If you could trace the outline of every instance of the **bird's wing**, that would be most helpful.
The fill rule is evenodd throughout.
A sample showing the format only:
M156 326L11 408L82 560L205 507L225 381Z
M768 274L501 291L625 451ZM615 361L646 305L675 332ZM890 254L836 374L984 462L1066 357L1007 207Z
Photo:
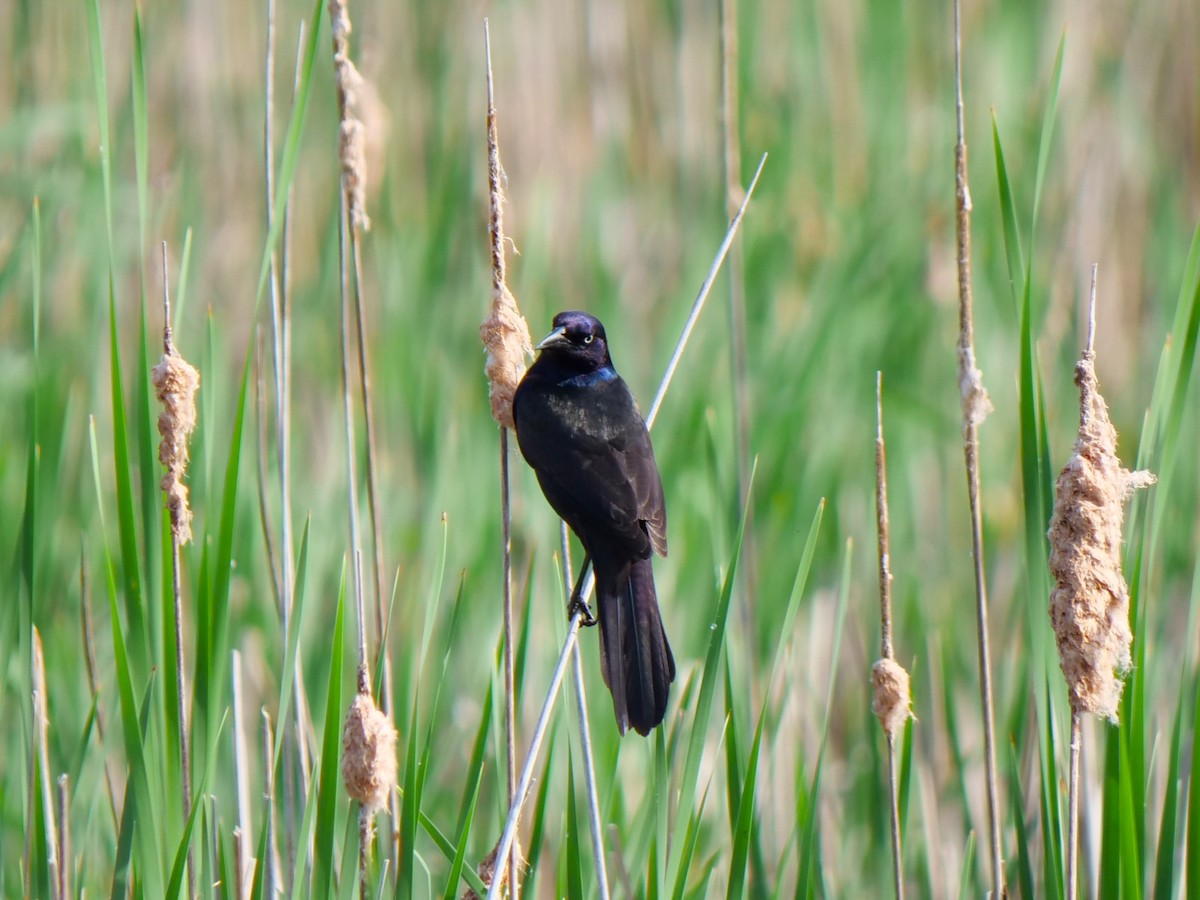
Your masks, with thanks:
M514 408L521 451L535 471L550 503L587 544L589 538L619 545L637 556L653 550L665 554L665 511L661 482L644 422L626 386L619 378L578 391L558 391L555 387L529 385L519 393Z

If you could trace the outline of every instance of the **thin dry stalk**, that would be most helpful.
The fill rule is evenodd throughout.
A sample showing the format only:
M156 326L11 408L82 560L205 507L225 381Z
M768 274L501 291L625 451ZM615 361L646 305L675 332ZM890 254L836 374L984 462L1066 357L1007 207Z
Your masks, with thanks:
M528 327L506 283L506 266L503 221L502 168L501 164L488 21L484 21L487 114L486 118L488 163L490 252L492 273L492 294L490 314L481 326L480 335L487 353L485 372L488 379L491 411L500 428L500 476L502 521L505 730L507 796L510 807L517 806L515 681L511 548L511 519L508 432L513 427L512 400L533 349ZM505 871L520 872L519 851L514 844L510 858L501 861L498 885ZM513 878L509 894L515 900L519 895L519 878Z
M359 665L357 672L357 692L344 721L342 771L343 779L348 795L363 806L359 817L360 837L366 855L360 857L360 884L365 891L368 872L369 851L373 838L373 818L377 812L388 807L391 794L395 792L397 773L396 749L397 733L389 717L377 707L370 693L370 675L366 665Z
M276 830L275 815L274 739L270 716L264 708L261 712L263 727L263 760L265 777L264 802L265 855L262 863L264 867L263 888L263 896L271 898L276 897L279 865L278 853L275 841Z
M374 816L380 809L389 808L397 780L396 744L397 733L389 716L378 709L372 697L365 620L365 607L362 589L362 553L356 550L355 559L356 606L358 621L358 640L357 693L344 721L342 770L344 783L350 796L361 803L358 817L359 839L359 886L362 900L369 899L370 850L374 840Z
M731 249L728 263L729 279L729 305L737 487L739 508L745 508L751 462L749 437L752 414L747 366L745 292L742 244L737 241ZM734 216L742 200L738 73L739 47L737 0L720 0L720 26L723 154L727 216ZM753 529L748 528L744 536L738 576L746 596L737 605L744 624L755 622L757 559Z
M43 647L39 630L34 626L31 633L32 641L32 704L36 760L31 765L30 799L39 794L43 815L47 862L50 868L50 882L56 892L60 886L59 861L59 845L49 772L48 730L49 726L48 706ZM26 889L28 897L31 883L27 882ZM33 858L30 850L27 866ZM59 893L55 893L56 899L63 896Z
M350 250L360 401L363 413L366 447L365 469L368 507L372 539L372 568L377 649L383 667L381 691L384 709L390 716L393 706L390 654L383 642L385 619L383 564L383 544L376 470L377 446L373 412L366 318L363 301L361 233L371 227L366 208L367 173L365 149L365 124L355 115L362 79L349 55L349 37L352 29L347 0L330 0L329 9L333 39L333 57L339 116L339 157L341 165L341 186L349 222L348 245ZM398 806L392 805L393 823L399 823Z
M1082 737L1082 714L1073 708L1071 719L1071 734L1069 764L1069 791L1066 895L1067 900L1075 900L1078 896L1078 865L1080 764Z
M238 822L235 832L235 850L237 861L235 869L237 880L235 887L236 896L240 898L250 897L253 880L255 862L250 842L252 833L250 816L248 746L244 728L243 688L241 655L239 651L232 650L232 663L233 727L235 789L237 800Z
M887 739L890 805L890 817L894 889L897 900L903 900L902 850L899 815L896 738L911 715L911 703L908 674L895 660L892 630L892 574L890 568L890 541L886 473L886 452L882 421L882 374L877 372L876 396L877 430L875 445L876 483L876 504L879 568L881 624L881 658L873 665L872 674L874 692L873 711L880 720Z
M59 829L58 858L58 898L71 898L73 894L71 877L72 871L72 845L69 812L70 798L68 774L61 774L56 783L57 817Z
M1087 712L1117 723L1124 676L1131 665L1132 636L1129 617L1129 591L1120 566L1124 505L1135 490L1155 483L1151 472L1124 470L1116 454L1117 432L1110 422L1105 400L1099 392L1095 369L1094 336L1095 322L1096 266L1092 270L1087 346L1075 367L1075 382L1080 390L1080 424L1073 454L1059 476L1048 536L1051 546L1049 565L1055 584L1050 599L1050 614L1072 710L1067 873L1069 900L1077 897L1080 719Z
M515 848L515 839L524 800L531 784L534 770L548 727L554 703L566 672L571 653L575 648L581 621L581 613L576 612L570 620L566 639L553 672L549 688L535 727L516 789L516 796L511 804L502 836L494 852L495 868L491 878L484 881L489 884L487 900L497 900L503 887L507 886L510 857Z
M612 849L613 860L621 886L626 897L636 897L622 848L620 832L615 824L610 824L608 831L609 843Z
M272 335L272 363L274 383L276 452L280 486L280 564L277 599L284 635L290 634L294 586L294 554L292 525L290 424L291 420L291 349L290 250L293 192L289 185L281 232L281 244L278 256L271 254L269 280ZM290 749L284 755L284 799L289 878L293 870L295 843L294 824L301 818L295 813L302 805L297 799L297 788L306 793L310 780L311 762L302 713L306 706L300 654L298 649L293 681L292 729L284 727L284 738ZM274 164L274 0L267 0L267 40L265 72L266 100L264 111L264 168L266 175L266 234L271 234L274 227L275 201ZM292 101L294 105L300 80L304 46L304 25L300 23L293 79ZM295 772L298 761L300 773Z
M610 893L604 845L604 838L590 732L582 664L579 652L573 655L573 672L578 709L580 733L580 743L583 756L593 854L596 868L598 896L601 900L608 900ZM563 578L564 596L569 597L573 589L574 577L572 570L568 529L565 522L560 522L560 541L563 565Z
M265 404L265 380L261 361L264 357L262 350L261 332L259 330L254 364L255 370L255 405L257 424L258 450L256 455L258 483L257 490L260 520L267 557L268 567L272 588L278 611L283 615L284 599L273 537L273 527L267 495L268 482L267 465L268 438L267 433L267 414Z
M186 821L191 811L190 735L187 725L186 691L182 628L183 624L180 547L191 540L191 513L183 480L188 461L188 440L196 422L195 393L199 386L199 373L179 355L173 343L171 323L167 252L167 245L164 240L161 245L163 284L163 356L151 374L157 397L164 407L158 418L158 429L162 438L158 458L166 469L162 484L171 518L172 574L176 700L180 753L181 787L183 798L182 814ZM189 896L196 896L194 860L189 841L187 869Z
M557 697L569 656L576 643L581 621L581 610L571 616L568 629L524 763L514 799L510 807L504 832L495 852L501 863L489 888L488 900L495 900L504 881L508 860L504 858L511 849L525 798L552 709ZM767 157L764 153L737 213L731 221L721 245L693 303L689 316L678 339L646 420L647 428L652 428L699 315L702 310L753 194ZM581 597L586 600L594 583L594 569L585 580L581 588Z
M99 745L103 749L105 740L105 719L99 697L100 691L96 673L96 662L90 615L90 598L84 550L81 545L80 556L80 594L82 642L85 654L84 659L91 700L95 711L95 723ZM119 827L119 819L116 801L116 793L108 763L108 753L102 753L104 777L114 831Z
M963 443L971 519L981 700L984 733L990 853L994 897L1005 897L1005 883L1001 847L1000 804L995 744L994 709L988 629L988 609L982 539L982 517L980 489L978 427L992 408L975 360L973 329L973 305L971 281L970 222L971 203L967 166L962 81L960 2L954 1L954 31L957 140L955 150L957 271L958 276L960 332L958 345L959 383L963 422Z

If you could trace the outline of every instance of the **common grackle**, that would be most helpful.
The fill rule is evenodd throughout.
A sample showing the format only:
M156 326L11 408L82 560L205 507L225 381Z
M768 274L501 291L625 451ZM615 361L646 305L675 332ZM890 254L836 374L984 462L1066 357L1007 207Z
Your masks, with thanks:
M611 692L619 730L623 735L630 725L643 736L663 721L675 666L658 607L651 562L652 551L666 556L666 517L662 485L646 425L631 392L613 368L604 328L597 319L583 312L569 311L555 315L552 332L538 344L539 355L518 386L513 403L517 440L524 458L534 470L547 501L578 536L595 570L602 656L600 669ZM578 584L571 604L582 604Z

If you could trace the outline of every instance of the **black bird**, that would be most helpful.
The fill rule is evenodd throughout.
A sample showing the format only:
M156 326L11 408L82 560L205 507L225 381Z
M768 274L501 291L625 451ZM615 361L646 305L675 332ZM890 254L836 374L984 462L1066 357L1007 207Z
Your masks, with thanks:
M666 556L666 517L662 485L645 422L629 389L613 368L603 324L589 314L570 310L554 316L552 332L536 346L540 354L525 375L514 396L513 411L518 443L551 506L578 536L587 555L571 603L581 605L580 586L589 558L595 570L602 655L602 673L612 695L617 722L622 735L631 726L643 736L663 721L675 667L658 606L651 563L652 552Z

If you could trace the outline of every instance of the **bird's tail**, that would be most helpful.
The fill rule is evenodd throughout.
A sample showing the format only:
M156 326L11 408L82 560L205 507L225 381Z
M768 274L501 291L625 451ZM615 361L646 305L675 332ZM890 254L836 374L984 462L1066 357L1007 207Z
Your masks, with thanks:
M612 695L617 722L622 735L631 726L643 736L663 721L670 687L676 673L674 660L667 639L658 606L650 558L635 561L619 570L614 578L602 577L600 572L597 581L602 673Z

